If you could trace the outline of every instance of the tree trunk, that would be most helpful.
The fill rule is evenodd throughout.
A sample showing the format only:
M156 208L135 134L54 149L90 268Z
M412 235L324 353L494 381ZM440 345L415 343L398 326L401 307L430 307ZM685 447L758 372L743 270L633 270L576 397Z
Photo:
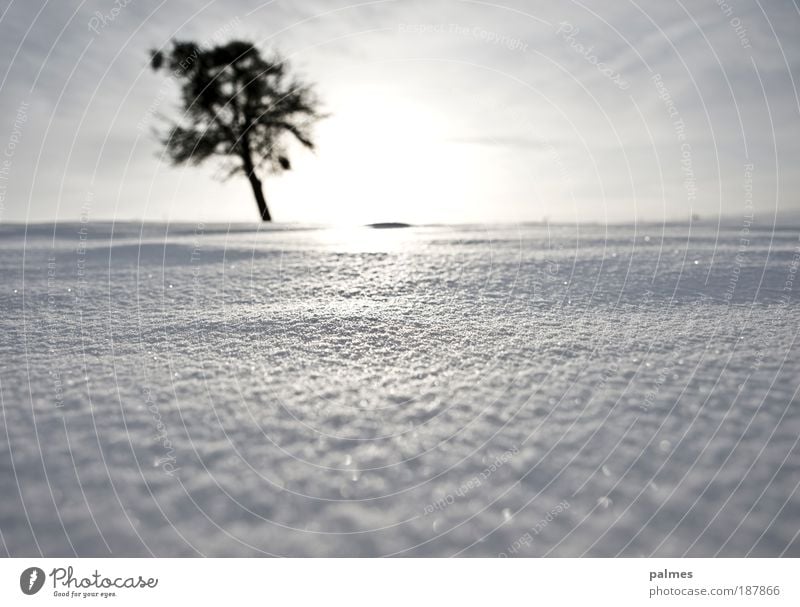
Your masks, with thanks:
M247 174L253 191L262 221L267 222L271 222L271 216L263 193L261 181L257 177L252 171Z
M271 218L263 192L262 185L255 172L255 166L252 159L247 133L243 133L241 140L240 156L243 164L242 167L251 184L262 221L266 222L270 222Z

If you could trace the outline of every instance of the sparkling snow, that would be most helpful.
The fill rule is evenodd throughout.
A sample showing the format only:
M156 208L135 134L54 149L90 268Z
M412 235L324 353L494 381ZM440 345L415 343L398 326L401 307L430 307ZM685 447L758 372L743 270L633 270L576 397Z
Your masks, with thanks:
M0 226L0 533L0 551L15 556L347 555L594 556L800 555L800 458L798 231L736 226L502 226L326 229L76 223L58 225Z

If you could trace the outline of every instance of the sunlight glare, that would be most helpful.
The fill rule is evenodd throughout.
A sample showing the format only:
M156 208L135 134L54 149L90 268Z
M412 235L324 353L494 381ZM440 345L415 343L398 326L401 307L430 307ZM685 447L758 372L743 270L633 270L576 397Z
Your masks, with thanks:
M469 179L466 175L464 158L447 139L448 119L431 108L405 101L382 98L377 103L375 95L362 91L319 128L319 156L325 155L325 162L312 169L316 178L300 181L300 172L285 186L304 190L304 198L312 208L310 214L320 218L321 222L342 225L354 225L378 222L406 222L429 221L449 217L466 196Z

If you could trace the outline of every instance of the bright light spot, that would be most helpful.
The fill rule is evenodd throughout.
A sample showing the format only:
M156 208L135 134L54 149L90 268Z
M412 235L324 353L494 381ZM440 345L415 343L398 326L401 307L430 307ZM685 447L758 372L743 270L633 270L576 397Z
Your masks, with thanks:
M280 178L280 198L303 200L303 214L317 218L319 222L346 225L397 221L411 223L469 219L467 199L477 196L476 185L483 179L480 167L487 167L479 147L453 143L449 117L435 107L423 105L408 97L401 100L378 88L365 86L352 91L331 116L317 127L319 152L316 158L298 153L296 169Z
M342 226L318 232L319 242L324 246L330 246L333 250L354 253L369 253L380 252L393 253L412 250L419 244L418 228L403 228L381 229L364 226Z

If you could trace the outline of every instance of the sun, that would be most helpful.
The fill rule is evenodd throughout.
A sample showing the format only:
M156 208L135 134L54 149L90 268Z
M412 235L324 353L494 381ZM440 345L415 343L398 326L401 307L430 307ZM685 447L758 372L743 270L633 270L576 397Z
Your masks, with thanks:
M320 222L344 225L356 225L377 222L408 222L443 220L452 215L454 204L468 194L470 176L466 174L463 159L456 145L449 141L449 118L434 109L406 99L393 98L384 91L361 89L347 98L317 130L318 150L315 158L300 165L294 175L285 181L285 187L304 200L304 215L319 218Z

